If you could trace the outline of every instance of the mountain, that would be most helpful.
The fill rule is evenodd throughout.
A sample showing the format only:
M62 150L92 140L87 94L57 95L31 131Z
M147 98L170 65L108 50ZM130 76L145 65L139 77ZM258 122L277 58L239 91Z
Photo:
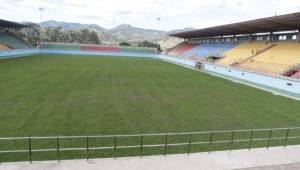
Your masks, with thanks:
M44 27L60 27L66 30L76 30L83 29L87 28L99 31L106 31L106 29L95 24L83 24L77 23L63 22L59 21L49 20L50 21L45 21L40 23L41 26Z
M120 38L121 39L126 40L130 39L132 41L137 41L146 40L153 41L157 41L167 36L167 32L163 31L156 30L150 29L146 29L130 26L132 25L127 24L123 24L109 30L110 33Z
M163 31L151 29L146 29L132 26L128 24L122 24L111 29L107 29L98 25L94 24L89 24L73 23L50 20L48 21L42 22L39 24L43 27L59 27L65 30L70 30L89 29L94 30L98 32L101 40L103 41L110 42L122 42L120 41L134 42L146 40L154 42L159 42L164 48L168 48L175 45L183 40L180 39L168 36L168 34L170 34L185 31L193 30L195 28L188 28L180 29L169 31Z
M41 26L44 27L59 27L65 30L75 30L86 29L90 29L95 31L98 32L99 36L102 41L109 42L119 42L120 40L116 37L109 33L106 29L95 24L85 24L77 23L63 22L59 21L49 20L50 21L45 21L40 23Z

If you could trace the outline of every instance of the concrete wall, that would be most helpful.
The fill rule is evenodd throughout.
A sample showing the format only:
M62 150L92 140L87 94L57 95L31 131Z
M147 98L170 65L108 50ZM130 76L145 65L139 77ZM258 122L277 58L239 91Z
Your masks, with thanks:
M178 64L193 68L195 68L195 65L196 67L197 62L189 60L188 60L181 58L172 57L168 56L161 55L158 57L162 60L168 61L169 62Z
M37 54L39 54L39 50L37 49L26 49L24 50L12 50L4 51L0 51L0 59L5 58L11 58L16 57L27 56Z
M255 83L256 84L280 90L282 90L296 94L300 94L300 81L287 79L265 75L243 71L238 70L217 65L211 64L204 64L204 69L211 72L216 73L230 77L231 77L244 80Z
M157 55L140 53L136 53L124 52L120 53L108 52L96 52L90 51L70 50L57 50L39 49L28 49L24 50L16 50L0 51L0 59L2 58L6 58L19 57L32 55L37 54L60 54L65 55L63 54L72 55L85 55L104 56L115 56L134 57L142 57L155 58L159 58L159 56Z
M103 52L91 51L73 50L55 50L41 49L39 50L40 54L62 54L79 55L87 55L104 56L116 56L133 57L151 57L149 58L157 57L157 55L143 53L139 53L123 52Z

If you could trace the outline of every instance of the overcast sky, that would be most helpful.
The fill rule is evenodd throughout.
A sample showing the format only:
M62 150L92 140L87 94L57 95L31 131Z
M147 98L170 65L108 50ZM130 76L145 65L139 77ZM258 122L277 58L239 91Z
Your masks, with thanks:
M106 28L110 28L120 24L126 23L139 27L156 29L169 30L190 27L201 28L223 24L264 17L273 16L277 13L277 15L295 12L300 12L300 0L0 0L0 19L16 21L27 21L38 22L48 20L52 20L93 24L97 24ZM40 17L38 8L45 8ZM161 18L160 22L156 18Z

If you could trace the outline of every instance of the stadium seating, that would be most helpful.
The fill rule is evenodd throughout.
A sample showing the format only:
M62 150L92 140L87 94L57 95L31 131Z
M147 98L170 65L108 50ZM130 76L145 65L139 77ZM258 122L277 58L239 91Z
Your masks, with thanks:
M224 53L224 58L219 61L218 60L218 64L229 66L237 62L240 62L256 53L258 51L268 47L269 44L267 44L263 42L253 42L251 43L243 43L228 51Z
M174 56L179 56L187 51L188 51L194 48L200 44L191 44L187 43L183 43L181 44L180 44L174 48L169 51L168 54Z
M0 51L3 50L10 50L10 48L5 45L1 44L0 45Z
M240 65L241 68L243 68L258 69L265 72L269 72L277 74L283 74L283 75L292 69L296 69L295 68L296 65L300 64L300 45L299 43L289 42L277 42L275 47L260 54L256 56L250 60Z
M218 44L202 44L197 46L186 52L182 54L183 57L190 58L196 60L200 60L205 58L209 56L220 57L224 54L223 53L235 47L238 44L230 43L226 43L222 44L220 43Z
M298 72L296 72L292 75L290 77L298 79L300 79L300 69L298 70L296 71Z
M13 36L8 33L4 32L0 32L0 43L5 45L11 48L16 49L24 49L29 48L29 46L17 38Z

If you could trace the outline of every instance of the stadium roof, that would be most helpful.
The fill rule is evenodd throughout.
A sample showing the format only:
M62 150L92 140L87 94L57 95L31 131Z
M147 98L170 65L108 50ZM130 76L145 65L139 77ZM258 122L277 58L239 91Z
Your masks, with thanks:
M18 28L27 27L25 25L13 22L0 19L0 27L9 28Z
M300 12L296 13L295 13L283 15L252 20L224 25L200 29L184 32L175 33L169 35L172 36L182 38L202 38L209 37L224 36L233 35L250 34L270 32L288 31L292 30L296 30L300 29Z

